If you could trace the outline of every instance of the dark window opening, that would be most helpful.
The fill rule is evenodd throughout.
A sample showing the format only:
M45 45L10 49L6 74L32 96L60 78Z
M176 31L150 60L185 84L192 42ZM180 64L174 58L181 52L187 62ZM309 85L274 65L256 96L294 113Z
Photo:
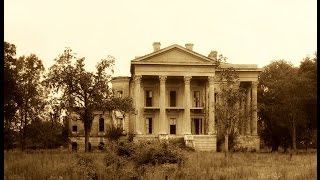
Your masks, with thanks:
M215 93L214 100L215 103L217 103L217 97L218 93Z
M77 126L75 124L73 127L72 125L72 130L73 132L77 132Z
M200 91L194 91L194 107L200 107Z
M176 91L170 91L170 107L176 107Z
M118 118L117 121L117 127L122 128L123 128L123 118Z
M118 97L118 98L122 98L123 96L123 91L117 91Z
M78 149L78 144L76 142L72 142L72 151L77 151Z
M100 133L102 131L104 131L104 118L100 118L99 121L99 129Z
M170 121L170 134L176 134L176 119L175 118L171 118Z
M106 145L102 142L100 142L98 146L99 151L100 150L104 150L105 146Z
M146 133L148 134L152 134L152 118L147 118L146 121Z
M146 107L152 107L152 91L146 91Z
M92 149L90 141L88 144L88 149L90 153Z

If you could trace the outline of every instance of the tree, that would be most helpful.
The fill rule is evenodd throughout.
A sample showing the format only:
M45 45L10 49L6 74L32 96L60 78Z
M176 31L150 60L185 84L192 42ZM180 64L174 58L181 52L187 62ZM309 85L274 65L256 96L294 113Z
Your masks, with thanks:
M317 53L315 53L313 59L308 56L301 61L298 71L298 75L303 83L302 89L301 100L301 105L302 111L304 115L305 120L300 129L298 133L297 141L302 143L305 147L307 149L309 145L314 144L313 146L315 147L316 140L315 138L317 126L316 124L317 120Z
M16 62L15 67L17 72L16 83L18 86L19 91L15 100L18 108L16 116L17 116L17 122L19 127L20 133L20 141L22 150L26 149L25 148L26 142L26 137L27 131L26 126L36 119L40 119L40 115L44 105L43 96L43 90L41 84L41 76L44 72L44 68L42 62L35 54L30 54L32 55L26 57L24 56L18 58Z
M219 86L220 91L217 96L217 101L215 109L216 116L217 120L218 132L224 135L225 147L225 156L228 152L229 140L229 136L235 129L239 124L239 120L241 119L239 111L239 103L241 99L245 96L243 88L239 87L238 76L233 68L226 68L228 69L223 69L220 77Z
M53 88L56 92L60 92L62 95L62 100L63 108L76 112L80 117L84 124L85 136L85 151L89 151L89 137L94 116L94 111L110 111L114 110L116 106L112 103L112 92L110 88L111 75L113 72L113 67L115 60L115 58L111 56L101 60L96 67L96 73L89 72L84 69L84 58L76 58L70 48L66 48L63 54L58 57L55 61L55 64L50 69L46 81L47 86Z
M17 76L16 59L14 56L16 55L16 48L14 44L9 44L11 43L4 42L4 97L4 125L5 129L9 129L8 130L12 128L12 123L14 123L14 117L18 108L16 101L16 99L18 96L18 85L16 81Z
M306 114L304 111L304 104L310 95L315 93L310 92L310 82L299 73L300 69L296 68L290 63L283 60L275 61L264 67L262 72L259 77L258 95L258 100L260 107L259 115L263 123L262 130L262 137L267 144L272 146L272 151L277 151L279 146L281 145L286 149L290 144L294 151L296 149L297 135L302 133L296 131L306 124Z
M4 116L4 145L5 149L9 149L13 148L13 145L16 138L16 134L14 130L15 116L15 115L18 108L16 101L18 91L19 92L17 83L16 82L17 72L15 67L16 59L15 57L16 53L16 48L14 44L9 44L11 43L4 42L4 97L4 104L3 108L5 109L3 110Z
M68 137L63 133L64 129L64 126L60 123L53 123L49 121L34 120L32 123L27 125L26 128L28 129L28 133L26 136L26 147L29 148L33 148L38 149L36 148L46 149L50 149L57 148L66 144L67 140Z

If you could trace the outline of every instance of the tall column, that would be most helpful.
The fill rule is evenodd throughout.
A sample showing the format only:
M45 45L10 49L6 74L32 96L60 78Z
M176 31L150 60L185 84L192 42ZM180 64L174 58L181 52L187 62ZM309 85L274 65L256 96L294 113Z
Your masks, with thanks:
M208 77L209 85L209 112L208 129L208 134L210 135L215 134L215 96L214 85L214 81L215 77L214 76L210 76Z
M257 135L257 81L253 81L252 84L252 129L251 133L254 135Z
M160 84L160 93L159 102L160 106L159 123L159 134L167 134L166 130L168 129L166 127L167 123L166 116L165 97L165 84L167 76L159 76Z
M135 74L134 78L135 88L135 107L136 111L135 116L135 134L142 134L141 127L144 125L140 123L143 121L141 120L142 116L142 110L140 90L141 86L141 80L142 76L136 76Z
M240 124L241 122L241 135L245 135L246 124L246 120L244 114L245 116L245 102L244 97L241 97L241 109L240 107L241 116L240 114L241 119Z
M247 119L246 124L246 135L250 135L251 133L251 113L250 115L251 109L251 87L249 87L251 86L247 87L246 94L246 115Z
M184 85L185 83L184 92L184 124L184 134L191 134L191 125L190 108L191 104L190 99L191 99L190 92L190 86L191 78L193 78L189 76L185 76L184 79Z

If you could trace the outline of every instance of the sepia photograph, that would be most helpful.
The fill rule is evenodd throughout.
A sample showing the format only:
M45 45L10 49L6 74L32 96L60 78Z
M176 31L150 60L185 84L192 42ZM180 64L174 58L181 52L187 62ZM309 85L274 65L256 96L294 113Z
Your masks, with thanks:
M231 0L171 1L139 0L135 1L123 0L67 0L44 1L38 0L4 0L4 14L3 123L4 162L3 179L8 180L206 180L254 180L259 179L310 180L317 179L317 0L249 0L239 1Z

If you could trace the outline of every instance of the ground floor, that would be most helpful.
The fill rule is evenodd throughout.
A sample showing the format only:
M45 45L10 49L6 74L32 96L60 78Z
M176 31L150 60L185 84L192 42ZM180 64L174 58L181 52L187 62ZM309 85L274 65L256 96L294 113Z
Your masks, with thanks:
M147 135L135 135L132 140L136 142L141 141L162 141L171 142L191 148L197 151L217 151L217 136L215 135L196 134L184 135L176 135L164 134L154 135L151 134ZM258 136L250 135L239 135L236 140L236 149L248 151L253 151L251 150L260 151L260 139ZM106 137L89 137L89 150L103 150L108 140ZM70 137L70 144L69 149L73 151L84 151L85 147L85 141L84 137ZM124 136L123 139L128 138L128 136Z

